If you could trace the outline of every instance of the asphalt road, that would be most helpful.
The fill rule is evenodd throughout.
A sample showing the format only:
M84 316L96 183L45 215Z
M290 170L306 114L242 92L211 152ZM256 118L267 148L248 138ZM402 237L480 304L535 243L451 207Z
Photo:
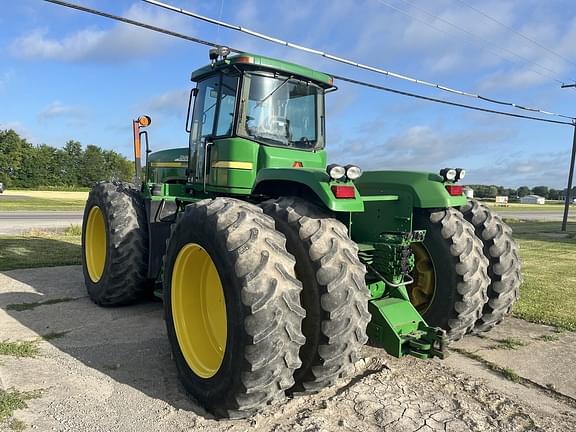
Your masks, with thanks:
M7 235L14 235L32 229L62 229L74 224L81 224L83 212L62 212L50 211L48 212L0 212L0 234Z
M495 210L502 218L509 218L525 220L555 221L561 221L563 217L563 211L558 211L554 210L550 211L500 211L499 213L497 209ZM573 218L576 217L576 210L571 208L569 214L569 218Z
M32 229L60 229L65 228L73 224L81 224L83 212L63 212L49 211L45 212L29 211L25 212L0 212L0 235L14 235ZM508 218L527 220L561 221L563 216L562 211L502 211L498 213L503 217ZM576 209L571 209L569 217L573 219L576 215Z

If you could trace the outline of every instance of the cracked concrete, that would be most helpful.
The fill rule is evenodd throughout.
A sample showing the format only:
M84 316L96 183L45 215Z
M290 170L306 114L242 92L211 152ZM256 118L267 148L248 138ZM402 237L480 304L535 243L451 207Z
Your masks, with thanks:
M41 398L28 401L28 408L15 412L15 417L25 422L30 430L49 431L244 431L248 429L281 432L347 431L562 431L573 430L576 423L576 409L570 398L574 394L576 373L570 370L576 355L566 344L574 341L575 335L569 332L558 334L559 341L546 341L535 339L544 334L553 334L553 329L512 319L488 335L492 339L469 338L455 345L460 349L473 351L496 363L513 368L521 377L555 387L553 392L509 381L477 361L456 353L444 361L423 361L412 358L394 359L375 347L366 347L353 379L342 383L319 394L286 400L249 419L240 421L216 420L186 396L178 381L165 334L161 303L143 303L125 308L107 309L96 307L85 296L80 267L67 267L0 272L0 339L31 339L50 332L71 331L60 338L39 342L41 356L30 360L0 356L0 386L25 390L44 389ZM78 299L22 311L6 310L8 304L34 302L66 297ZM493 350L494 340L507 337L526 339L530 344L515 350ZM560 392L569 398L565 400L555 394Z

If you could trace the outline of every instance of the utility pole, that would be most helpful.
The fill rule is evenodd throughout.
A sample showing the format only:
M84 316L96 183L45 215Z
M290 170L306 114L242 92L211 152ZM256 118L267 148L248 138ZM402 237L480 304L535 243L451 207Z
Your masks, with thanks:
M572 122L574 129L572 148L570 168L569 170L567 190L565 201L564 211L562 225L561 229L564 233L567 229L567 222L571 197L571 193L573 177L575 161L576 153L576 120L573 119ZM572 84L563 84L560 88L576 88L576 83Z

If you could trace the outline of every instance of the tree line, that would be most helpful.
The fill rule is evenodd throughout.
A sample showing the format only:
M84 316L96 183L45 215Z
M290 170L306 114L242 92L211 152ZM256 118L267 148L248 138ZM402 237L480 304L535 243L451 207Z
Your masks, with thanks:
M511 198L518 198L533 194L538 195L550 200L558 200L565 198L567 189L558 189L550 188L547 186L536 186L532 188L526 186L522 186L518 188L507 188L502 186L492 185L471 184L466 186L474 190L474 196L478 198L493 198L497 196L507 196ZM571 196L576 196L576 186L572 190Z
M45 144L35 145L28 142L14 131L15 130L0 130L0 179L7 187L24 188L53 187L91 187L95 182L103 180L118 180L131 181L134 174L134 168L132 162L120 154L112 150L105 150L95 145L89 145L83 148L80 142L72 140L66 142L63 148L56 148Z

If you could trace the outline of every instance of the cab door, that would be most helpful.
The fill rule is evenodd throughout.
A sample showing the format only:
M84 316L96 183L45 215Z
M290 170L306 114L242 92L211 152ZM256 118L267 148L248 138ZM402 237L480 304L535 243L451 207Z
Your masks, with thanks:
M194 185L196 190L205 190L209 180L209 176L212 160L212 148L220 140L233 134L234 115L236 104L236 97L238 82L238 77L219 73L198 83L198 88L195 100L190 131L190 141L192 160L190 165Z

